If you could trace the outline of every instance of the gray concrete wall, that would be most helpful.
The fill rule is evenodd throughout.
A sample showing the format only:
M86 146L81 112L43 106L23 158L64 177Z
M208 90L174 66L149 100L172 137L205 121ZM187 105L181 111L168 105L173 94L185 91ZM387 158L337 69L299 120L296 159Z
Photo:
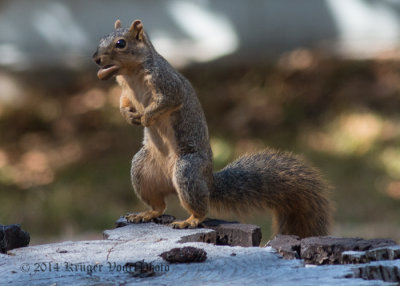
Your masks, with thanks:
M101 0L96 1L60 0L26 0L4 1L0 2L0 67L12 69L33 69L44 66L55 67L81 68L89 65L91 56L100 37L112 30L115 19L120 18L124 25L129 25L131 21L138 18L142 20L157 49L176 66L182 66L195 62L206 62L224 59L233 64L243 61L257 61L274 59L284 52L299 48L316 49L330 55L335 55L365 58L398 48L400 43L400 1L384 0L255 0L248 1L232 0L184 0L111 1Z

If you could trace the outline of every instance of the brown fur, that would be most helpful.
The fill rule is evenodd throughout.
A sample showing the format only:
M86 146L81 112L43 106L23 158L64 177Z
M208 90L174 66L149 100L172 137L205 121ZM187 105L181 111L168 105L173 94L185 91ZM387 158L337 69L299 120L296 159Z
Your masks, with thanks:
M309 166L302 159L287 152L281 152L271 149L267 149L259 153L243 156L214 175L215 188L210 198L211 206L218 211L226 211L246 214L252 210L272 209L274 214L273 225L275 233L286 234L295 234L303 237L328 234L331 221L332 206L328 196L330 187L325 181L318 170Z
M120 104L121 113L128 123L144 127L143 148L133 157L131 174L133 187L140 198L152 208L148 211L126 217L131 222L148 221L161 215L165 209L165 196L176 193L182 205L191 216L185 221L172 223L175 228L197 227L204 219L210 207L220 211L225 210L242 213L270 208L274 211L274 227L277 233L288 234L296 234L302 237L328 234L332 209L327 196L328 186L317 171L298 158L289 154L268 149L256 154L242 157L219 172L212 174L212 154L209 142L208 130L203 111L191 84L155 51L140 21L135 20L129 28L123 29L119 20L115 24L115 31L102 39L93 58L100 67L98 74L100 79L107 79L115 75L122 88Z

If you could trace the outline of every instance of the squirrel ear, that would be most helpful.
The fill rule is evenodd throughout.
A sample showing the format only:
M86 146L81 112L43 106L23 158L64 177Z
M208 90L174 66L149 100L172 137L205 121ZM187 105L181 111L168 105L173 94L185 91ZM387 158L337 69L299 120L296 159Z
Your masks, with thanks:
M117 19L114 25L114 28L117 29L122 28L122 25L120 20L118 19Z
M135 20L131 25L130 29L129 30L137 40L142 40L143 38L143 32L144 34L142 22L139 20Z

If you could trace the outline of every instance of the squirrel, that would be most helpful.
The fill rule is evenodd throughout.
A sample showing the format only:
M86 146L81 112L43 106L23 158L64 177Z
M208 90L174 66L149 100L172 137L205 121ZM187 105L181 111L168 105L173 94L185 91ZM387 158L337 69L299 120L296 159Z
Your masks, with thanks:
M120 100L120 112L129 124L144 126L144 137L142 149L132 158L131 176L132 184L138 197L149 206L150 210L125 216L127 220L134 223L147 222L162 215L166 209L165 196L176 193L183 208L191 215L185 221L176 221L171 224L173 228L196 228L205 218L210 208L217 211L231 211L235 213L246 213L257 210L272 209L273 215L273 225L275 233L296 235L302 237L328 235L332 208L326 191L330 188L318 170L304 163L302 159L289 153L267 149L258 153L244 156L213 174L212 157L207 124L201 105L190 82L170 65L154 48L140 20L133 21L129 28L124 28L118 19L114 26L115 30L101 39L93 58L99 69L97 75L99 79L106 80L114 76L122 89Z

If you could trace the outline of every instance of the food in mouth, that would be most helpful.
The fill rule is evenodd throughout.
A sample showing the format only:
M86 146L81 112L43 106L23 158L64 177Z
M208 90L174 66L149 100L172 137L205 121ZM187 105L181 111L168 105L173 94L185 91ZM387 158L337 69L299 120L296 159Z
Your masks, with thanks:
M119 66L115 65L109 65L102 67L97 74L98 78L102 80L106 80L110 78L118 72L119 68Z

